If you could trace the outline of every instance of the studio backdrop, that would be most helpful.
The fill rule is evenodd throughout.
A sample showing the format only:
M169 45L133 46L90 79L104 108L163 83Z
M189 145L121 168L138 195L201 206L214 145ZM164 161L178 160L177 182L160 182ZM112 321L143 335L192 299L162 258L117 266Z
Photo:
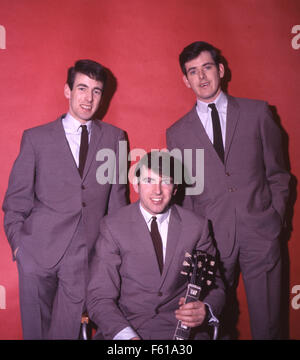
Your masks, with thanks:
M210 42L220 49L227 62L227 92L235 96L266 100L271 107L275 120L281 128L284 141L284 152L287 164L292 174L291 189L287 218L287 227L282 237L282 249L284 261L282 299L282 323L286 336L300 340L300 209L296 188L300 172L299 140L300 136L300 4L299 0L109 0L0 0L0 199L1 205L7 188L9 174L18 152L22 133L25 129L52 121L69 108L63 93L67 69L78 59L93 59L105 65L110 71L110 83L103 106L98 115L104 121L115 125L127 131L130 149L160 149L165 147L165 129L190 110L195 102L194 94L184 86L177 56L187 44L197 40ZM12 260L11 252L3 230L3 212L0 217L0 339L22 339L18 293L18 278L16 264ZM250 339L249 317L243 283L241 278L238 286L239 314L238 324L239 339ZM130 194L131 201L137 200L132 190Z

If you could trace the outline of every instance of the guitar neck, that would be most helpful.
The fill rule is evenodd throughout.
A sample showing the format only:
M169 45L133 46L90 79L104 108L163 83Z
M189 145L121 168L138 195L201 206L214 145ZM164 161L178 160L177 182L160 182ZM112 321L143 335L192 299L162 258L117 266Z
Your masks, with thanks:
M201 287L194 284L188 284L188 286L185 298L185 303L187 303L199 300L201 291ZM187 340L189 337L191 328L186 326L182 324L180 320L179 320L177 324L176 330L174 336L173 335L173 340Z

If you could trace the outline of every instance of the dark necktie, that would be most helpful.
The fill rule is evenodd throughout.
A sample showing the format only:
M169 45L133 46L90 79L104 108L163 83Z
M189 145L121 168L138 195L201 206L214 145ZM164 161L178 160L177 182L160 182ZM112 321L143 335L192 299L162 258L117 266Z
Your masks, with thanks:
M157 258L159 266L160 272L161 274L163 270L163 258L162 241L158 228L156 218L155 216L152 217L151 228L151 235Z
M81 139L79 157L79 165L78 169L81 177L83 176L83 173L87 155L88 151L88 135L87 126L85 125L81 125L82 130L81 135Z
M211 109L212 110L211 114L212 118L213 130L214 141L213 143L214 147L222 162L224 163L224 149L222 137L219 115L216 107L214 103L208 105Z

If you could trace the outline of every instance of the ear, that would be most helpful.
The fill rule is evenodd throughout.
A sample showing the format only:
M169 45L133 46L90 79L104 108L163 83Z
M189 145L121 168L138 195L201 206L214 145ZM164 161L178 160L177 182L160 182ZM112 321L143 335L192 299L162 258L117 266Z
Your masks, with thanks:
M220 78L223 78L225 73L225 69L223 64L221 62L219 65L219 74Z
M132 185L134 190L138 195L139 193L139 183L137 177L134 177L134 178Z
M71 90L68 84L65 84L64 89L64 94L67 99L70 99L71 95Z
M177 192L178 186L176 185L174 185L172 196L173 195L174 197Z
M188 79L186 75L183 76L183 81L185 85L189 88L191 88L191 86Z

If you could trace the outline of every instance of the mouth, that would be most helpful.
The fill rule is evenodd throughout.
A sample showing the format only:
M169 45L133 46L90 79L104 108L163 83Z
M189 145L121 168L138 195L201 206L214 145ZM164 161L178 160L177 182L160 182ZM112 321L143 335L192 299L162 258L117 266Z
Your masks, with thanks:
M91 111L92 110L92 106L90 105L80 105L83 110L86 111Z
M198 86L201 88L205 88L209 86L209 82L205 82L203 83L202 83Z
M162 197L152 197L151 200L153 204L158 205L162 203L163 199Z

